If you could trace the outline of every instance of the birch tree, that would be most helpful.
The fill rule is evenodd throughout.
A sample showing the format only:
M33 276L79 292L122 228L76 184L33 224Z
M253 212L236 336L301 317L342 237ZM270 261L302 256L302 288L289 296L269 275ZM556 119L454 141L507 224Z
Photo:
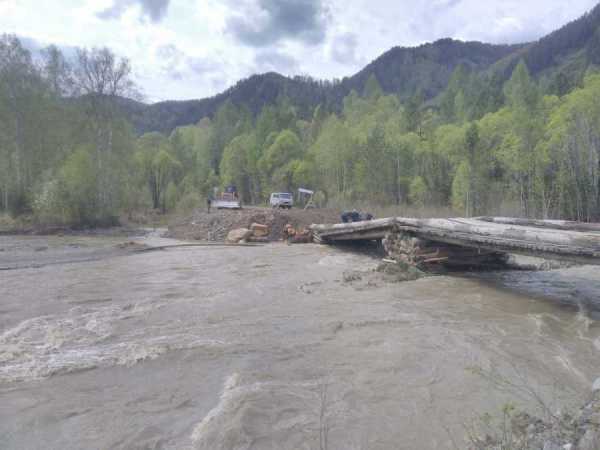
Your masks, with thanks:
M95 48L91 50L83 49L77 50L77 63L73 73L75 93L82 99L87 120L87 125L94 137L95 152L94 159L97 170L97 194L99 207L110 215L118 206L118 178L114 169L119 156L116 152L123 149L114 144L123 136L116 136L117 133L128 133L119 114L118 103L123 97L134 97L138 95L131 77L131 66L128 59L116 57L108 48Z

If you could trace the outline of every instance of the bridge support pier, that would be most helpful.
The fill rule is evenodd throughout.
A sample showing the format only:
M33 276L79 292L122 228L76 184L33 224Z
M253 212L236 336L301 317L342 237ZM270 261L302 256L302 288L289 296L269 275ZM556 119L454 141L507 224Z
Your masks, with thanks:
M485 250L432 241L417 237L409 232L393 230L386 235L383 241L384 248L390 258L400 263L415 267L425 271L456 270L495 270L507 268L509 255L505 253Z

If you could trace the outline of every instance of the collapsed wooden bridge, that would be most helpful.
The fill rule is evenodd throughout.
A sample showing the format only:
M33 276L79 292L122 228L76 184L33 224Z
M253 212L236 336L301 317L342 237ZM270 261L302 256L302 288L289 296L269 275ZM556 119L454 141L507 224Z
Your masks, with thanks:
M418 219L398 217L361 222L331 225L311 225L314 241L326 244L354 241L381 240L390 257L399 262L421 267L436 266L440 265L456 268L481 267L494 267L506 263L509 254L515 254L576 262L576 263L600 265L600 224L591 224L563 221L533 220L491 217L442 219Z

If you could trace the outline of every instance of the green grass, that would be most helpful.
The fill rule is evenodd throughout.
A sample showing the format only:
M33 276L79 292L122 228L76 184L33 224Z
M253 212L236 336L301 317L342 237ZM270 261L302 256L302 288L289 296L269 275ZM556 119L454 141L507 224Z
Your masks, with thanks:
M0 232L16 232L22 230L28 226L30 218L14 218L10 215L6 213L0 213Z

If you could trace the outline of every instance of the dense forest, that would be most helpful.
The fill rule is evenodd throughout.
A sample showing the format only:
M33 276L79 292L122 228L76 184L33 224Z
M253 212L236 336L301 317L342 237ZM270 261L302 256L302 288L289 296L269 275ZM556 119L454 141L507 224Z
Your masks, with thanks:
M0 212L30 216L41 222L89 226L115 224L121 213L142 210L181 211L202 205L214 187L236 184L245 204L263 204L271 191L294 191L299 187L315 189L317 203L335 206L355 204L452 207L458 215L499 214L592 221L600 219L600 74L594 69L600 61L599 7L589 14L536 43L522 46L494 46L445 40L411 50L393 49L351 79L333 82L286 78L275 74L256 76L241 83L253 94L243 95L239 85L212 99L213 112L205 111L195 123L182 124L178 110L185 102L160 107L159 121L169 126L152 128L150 121L140 128L145 106L137 101L129 63L105 49L79 50L75 60L67 60L56 47L49 47L35 60L14 35L0 37ZM287 82L286 90L274 87Z

